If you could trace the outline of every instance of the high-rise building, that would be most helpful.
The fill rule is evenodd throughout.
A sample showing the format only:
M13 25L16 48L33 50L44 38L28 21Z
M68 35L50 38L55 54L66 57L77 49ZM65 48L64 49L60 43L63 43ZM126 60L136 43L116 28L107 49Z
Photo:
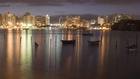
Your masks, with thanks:
M23 28L32 28L35 24L35 17L32 15L30 14L32 13L26 12L25 15L24 14L21 18L21 24Z
M46 25L50 25L50 17L47 13L46 18Z
M2 25L7 28L11 28L15 26L16 26L16 18L15 14L13 14L9 12L8 12L2 15Z
M97 19L98 24L101 26L105 23L105 19L104 18L99 16Z
M46 22L46 17L42 16L35 16L35 26L38 27L46 26L47 25Z

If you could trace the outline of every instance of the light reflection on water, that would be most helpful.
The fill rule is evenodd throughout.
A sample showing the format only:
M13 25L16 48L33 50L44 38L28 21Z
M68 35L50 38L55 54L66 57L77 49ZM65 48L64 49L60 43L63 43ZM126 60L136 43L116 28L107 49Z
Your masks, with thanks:
M21 46L20 60L20 69L22 74L24 74L25 78L28 77L26 78L31 78L33 77L28 76L32 74L32 64L33 66L32 61L32 56L33 52L32 54L32 48L35 46L32 46L32 31L30 30L26 31L28 30L23 30L22 32L21 30L21 35L20 40L21 44L20 48Z
M7 48L7 53L6 51L7 55L6 61L7 59L6 63L7 61L6 65L7 63L6 67L7 65L7 74L10 78L12 75L11 75L13 72L14 67L13 69L14 63L13 65L14 62L13 52L14 53L13 49L14 51L13 46L13 34L11 30L9 32L8 30L7 37L7 46L6 44Z
M110 32L104 31L100 32L100 31L93 32L94 36L84 36L80 33L75 34L75 33L71 31L67 32L55 31L55 34L53 31L49 32L48 30L21 30L23 31L17 30L0 30L0 68L0 78L3 79L48 79L46 78L53 79L118 79L124 79L122 78L128 79L127 74L131 74L131 71L137 75L134 76L138 76L136 72L139 72L140 68L139 69L140 64L138 63L139 61L139 54L137 54L133 59L133 56L128 55L125 51L125 45L127 44L123 43L127 40L131 41L135 41L135 36L131 33L127 32L129 33L124 32L123 34L120 32ZM101 41L99 46L90 46L87 41L96 37L102 40ZM62 45L61 40L63 39L69 39L67 40L75 39L76 41L76 45ZM140 42L138 40L138 48ZM37 45L39 46L35 46L35 43L39 44ZM133 37L129 40L128 37ZM116 49L116 43L118 47ZM132 68L130 69L129 64ZM133 73L132 77L130 76L131 79L134 74Z

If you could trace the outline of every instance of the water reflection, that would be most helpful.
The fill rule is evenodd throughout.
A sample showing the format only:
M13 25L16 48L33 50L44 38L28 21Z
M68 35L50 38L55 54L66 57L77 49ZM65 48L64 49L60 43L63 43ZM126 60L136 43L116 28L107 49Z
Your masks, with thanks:
M13 40L13 32L12 34L13 31L12 30L8 30L7 35L7 60L6 58L7 62L7 66L6 64L7 68L7 74L10 78L13 74L12 75L13 72L14 67L13 69L14 66L14 58L13 55L14 51L13 47L14 49L13 43L14 45Z
M82 36L79 34L77 35L76 36L76 41L77 39L75 50L74 58L76 63L75 62L76 66L76 69L78 69L80 64L81 56L82 51L81 53L83 45L82 41L83 42Z
M62 35L62 40L73 40L74 39L74 35L73 31L69 31L69 30Z
M109 48L108 49L109 45L109 40L110 42L109 37L109 32L107 31L102 31L101 34L101 39L99 49L99 53L98 66L98 77L96 78L103 79L107 79L107 78L106 75L107 77L107 72L105 66L106 61Z
M5 58L6 54L7 50L6 52L7 45L5 41L8 41L6 40L7 36L7 32L6 34L4 30L0 30L0 45L1 43L0 48L0 67L3 66L3 62L5 62ZM2 70L1 67L0 70ZM3 49L3 50L2 51L2 49ZM5 50L4 51L4 49L5 49Z
M34 47L34 45L32 45L32 31L30 30L23 30L22 32L21 30L21 35L20 40L21 44L20 48L21 47L20 59L20 63L21 67L20 66L21 72L21 74L25 77L23 78L29 79L33 78L31 77L32 71L32 47Z
M46 51L45 49L46 53L45 52L46 56L45 54L46 58L47 59L45 59L47 63L46 62L47 71L51 72L58 71L60 66L60 62L61 52L61 43L60 38L61 40L61 35L51 34L50 35L46 35L46 41L47 39L46 44Z
M123 79L127 79L128 73L130 78L136 76L140 77L137 75L140 69L139 66L140 66L139 61L139 54L136 54L135 57L127 54L126 47L125 49L126 44L125 40L130 40L128 41L132 43L135 42L135 36L133 33L125 32L109 32L105 31L101 32L99 31L94 34L96 35L90 36L84 36L79 33L75 33L71 31L67 32L55 31L55 33L47 30L0 30L0 44L1 42L0 49L0 78L3 79L57 79ZM92 38L98 38L101 40L99 46L90 46L87 41L91 39ZM63 45L61 41L62 39L66 39L68 40L75 39L77 43L73 46L74 45ZM39 46L35 47L35 42ZM131 72L135 73L131 77ZM139 44L140 42L138 40L138 47L139 49ZM129 39L127 39L131 37L133 38Z
M4 77L7 78L13 78L28 79L52 78L63 79L67 78L68 79L74 78L83 79L92 78L96 78L97 66L98 60L97 62L99 49L98 47L92 47L88 45L87 40L91 39L90 38L89 36L83 36L79 33L76 35L71 32L71 31L67 33L63 34L50 33L48 34L46 30L26 30L20 31L14 30L10 30L6 32L7 34L7 59L6 69L8 73L7 74L6 72ZM64 39L69 39L67 40L75 39L76 41L76 46L70 45L63 46L61 40ZM36 42L38 45L38 47L36 49L35 44ZM19 72L18 74L14 74L15 72ZM10 75L8 77L6 75Z
M20 60L20 31L16 30L18 31L9 30L5 30L4 34L6 33L7 34L3 36L8 36L3 38L5 39L3 40L7 40L6 45L7 46L6 49L7 50L6 57L6 65L5 66L6 70L5 74L6 76L5 77L9 79L9 78L14 79L14 78L19 76L16 76L20 74L19 73L17 74L13 74L20 70L17 69L19 68Z

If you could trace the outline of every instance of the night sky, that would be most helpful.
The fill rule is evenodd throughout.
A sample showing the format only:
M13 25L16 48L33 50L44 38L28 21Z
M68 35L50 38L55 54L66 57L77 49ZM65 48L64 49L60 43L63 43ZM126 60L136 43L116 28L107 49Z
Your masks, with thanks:
M139 11L140 4L140 0L0 0L0 13L4 13L9 11L14 13L18 15L21 15L25 13L23 12L30 12L35 15L45 15L47 12L50 15L56 15L73 14L89 14L106 15L116 13L123 13L133 15L140 15L140 9Z

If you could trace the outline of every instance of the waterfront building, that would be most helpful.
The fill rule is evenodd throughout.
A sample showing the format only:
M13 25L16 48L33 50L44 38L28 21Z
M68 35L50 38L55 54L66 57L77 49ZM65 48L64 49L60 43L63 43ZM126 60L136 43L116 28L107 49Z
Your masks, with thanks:
M96 21L95 19L91 19L90 24L93 25L97 22Z
M2 27L2 14L0 14L0 27Z
M116 23L120 21L121 20L133 19L132 18L132 17L126 14L116 14L112 15L112 23Z
M2 23L3 27L7 28L11 28L15 26L16 26L16 15L12 13L8 12L6 14L5 12L2 16Z
M35 26L41 28L39 27L43 27L47 25L48 23L46 25L46 17L42 16L35 16Z
M46 20L46 25L50 25L50 16L48 14L45 16Z
M27 12L21 17L21 22L22 28L32 28L35 24L35 18L32 14L31 16L31 13Z
M125 14L115 14L107 16L99 16L93 19L84 20L86 19L84 17L84 19L79 16L68 16L64 18L65 17L60 16L59 19L59 20L51 18L47 13L45 16L33 16L31 13L27 12L22 16L16 16L15 14L8 12L7 13L1 14L0 15L0 27L5 28L31 28L35 26L38 28L42 27L51 26L56 26L64 28L71 28L69 29L77 28L75 29L80 28L101 28L105 27L110 28L110 26L120 21L121 20L134 19L130 16ZM57 20L57 22L56 22L53 20ZM50 21L50 20L52 20L51 24ZM56 23L53 23L54 22Z
M101 27L105 22L105 19L103 17L99 16L98 15L97 22Z
M65 21L64 22L64 28L85 28L89 27L90 23L86 20L80 18L80 16L69 17L67 16Z

